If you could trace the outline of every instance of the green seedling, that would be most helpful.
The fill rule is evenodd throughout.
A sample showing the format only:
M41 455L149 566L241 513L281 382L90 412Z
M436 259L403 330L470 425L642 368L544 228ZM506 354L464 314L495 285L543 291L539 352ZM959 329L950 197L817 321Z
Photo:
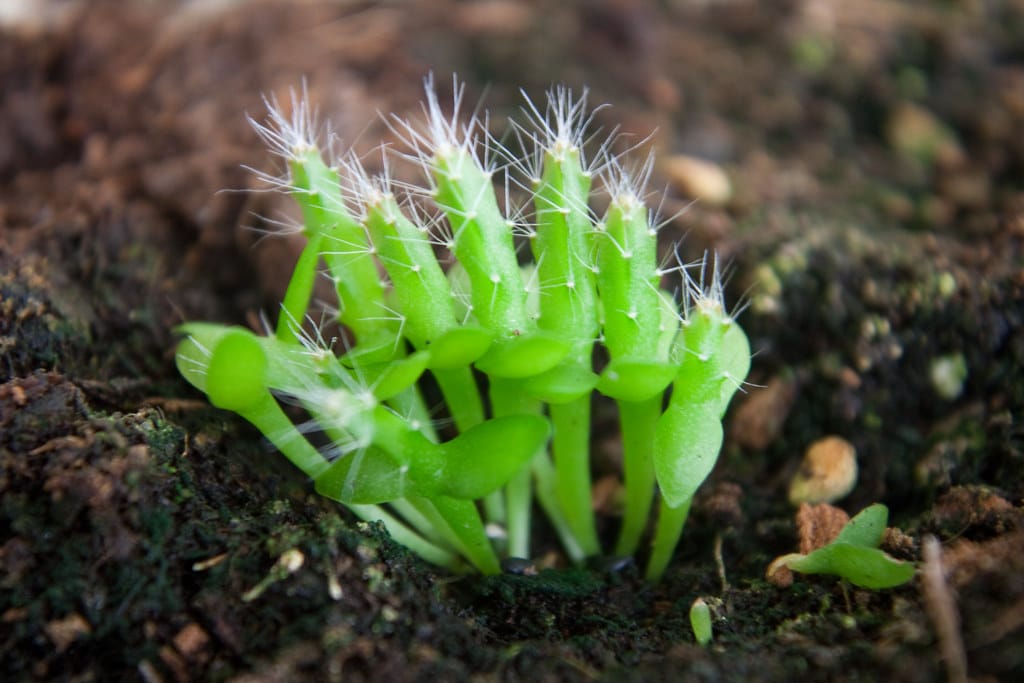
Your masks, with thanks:
M885 505L875 504L865 509L849 521L832 542L808 554L793 553L776 559L769 569L769 575L783 565L793 571L806 574L827 574L837 576L857 586L870 589L882 589L891 588L904 584L913 578L916 569L913 563L896 560L878 548L887 526L888 511Z
M713 635L710 609L707 604L703 599L698 597L692 604L689 613L689 618L691 626L696 642L702 646L707 646L712 640Z
M543 510L573 562L604 553L591 502L591 403L597 393L617 402L622 423L626 501L617 554L640 553L657 494L661 500L646 573L652 581L661 577L679 540L694 492L712 469L722 442L721 422L730 398L748 373L750 355L745 336L726 309L717 261L704 259L696 277L687 265L659 267L657 226L643 200L652 160L631 173L611 151L614 135L588 154L593 114L566 89L555 89L543 110L528 102L525 123L514 125L518 153L490 138L478 121L460 119L462 88L454 82L454 108L446 114L428 78L424 126L396 119L389 123L406 148L401 154L422 167L423 186L391 180L391 149L384 150L381 173L373 174L354 153L326 159L306 99L293 97L290 117L271 101L269 119L255 130L286 163L283 176L261 175L297 201L307 242L297 261L273 331L265 336L243 329L208 323L187 323L176 361L183 376L220 408L233 411L257 427L277 449L314 481L317 492L343 504L364 520L381 520L393 538L429 561L456 570L499 571L499 556L529 557L533 502ZM337 298L335 321L346 330L338 353L313 323L310 306L317 277L329 277ZM439 431L421 392L422 378L430 375L452 423ZM590 204L596 190L608 193L607 211L599 217ZM661 287L669 277L681 278L679 301ZM445 251L454 261L443 269ZM533 263L520 263L527 250Z

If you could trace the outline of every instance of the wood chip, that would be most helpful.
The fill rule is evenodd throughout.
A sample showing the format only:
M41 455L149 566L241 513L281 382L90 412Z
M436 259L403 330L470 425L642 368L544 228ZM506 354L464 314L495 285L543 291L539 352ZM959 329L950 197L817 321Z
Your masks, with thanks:
M91 625L80 614L76 612L70 614L63 618L51 621L43 627L46 634L54 644L58 653L63 653L76 640L83 636L91 634Z
M209 636L202 627L194 622L191 622L179 631L173 640L174 647L188 660L195 660L201 652L206 646L209 641Z
M799 538L799 552L806 555L832 542L849 521L849 516L844 510L825 503L814 505L805 504L801 505L797 512L796 519Z

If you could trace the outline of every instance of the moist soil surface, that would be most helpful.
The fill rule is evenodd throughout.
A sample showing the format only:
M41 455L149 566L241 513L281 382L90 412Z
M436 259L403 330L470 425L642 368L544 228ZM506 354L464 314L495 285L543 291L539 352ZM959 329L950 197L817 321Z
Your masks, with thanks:
M0 47L0 663L5 680L288 681L1024 680L1024 258L1024 4L1014 0L986 2L644 2L639 0L431 2L54 2L24 16L4 15ZM749 386L729 410L724 455L697 498L682 544L661 584L647 585L635 563L612 559L568 568L540 521L534 573L461 578L430 567L321 497L243 421L209 406L173 369L174 325L196 318L254 326L276 305L301 243L262 235L291 210L287 198L270 192L242 165L276 170L244 117L266 115L261 94L287 101L289 88L303 87L344 142L363 152L392 137L379 112L416 116L425 74L433 71L443 85L454 71L467 83L467 102L484 95L496 131L521 105L520 87L536 98L553 83L589 88L598 127L615 128L660 155L651 186L667 187L664 231L688 260L713 247L732 266L727 298L747 302L741 320L756 351ZM799 576L787 587L765 581L772 558L798 549L800 530L786 490L810 442L837 435L856 447L860 480L839 506L851 514L876 501L889 505L891 527L883 546L893 556L921 563L917 577L900 588L869 592L827 576ZM595 406L595 493L614 488L620 447L612 408ZM715 640L705 648L695 644L687 613L698 596L711 606ZM600 505L602 537L611 546L618 523L614 503ZM297 551L304 560L292 574L277 564ZM923 561L931 537L942 550Z

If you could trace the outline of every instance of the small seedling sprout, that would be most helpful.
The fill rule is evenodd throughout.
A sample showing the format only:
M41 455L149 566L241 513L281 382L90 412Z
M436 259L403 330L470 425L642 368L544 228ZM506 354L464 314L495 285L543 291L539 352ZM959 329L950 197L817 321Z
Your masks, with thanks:
M900 561L890 556L879 548L887 525L888 509L883 504L875 504L863 510L850 520L832 542L807 554L794 553L782 556L773 561L768 570L769 578L782 567L804 574L825 574L837 576L858 587L878 590L896 587L911 580L917 570L913 563Z
M700 646L707 646L712 641L712 624L710 610L707 604L702 598L698 597L692 604L689 613L690 624L696 641Z

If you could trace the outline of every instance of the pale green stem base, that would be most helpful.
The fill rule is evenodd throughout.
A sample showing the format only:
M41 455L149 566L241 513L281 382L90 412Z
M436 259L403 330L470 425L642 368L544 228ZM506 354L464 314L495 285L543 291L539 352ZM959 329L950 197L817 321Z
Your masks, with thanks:
M484 531L484 527L475 504L471 501L454 499L443 496L431 499L412 497L403 502L414 510L442 539L435 543L440 546L450 546L467 559L483 574L497 574L500 570L498 560Z
M529 558L532 497L529 467L524 467L522 471L513 476L504 489L505 507L505 520L507 524L508 552L510 556ZM527 396L523 389L519 380L490 377L490 394L493 417L498 417L521 414L540 414L540 402ZM489 514L494 504L485 499L485 508Z
M514 475L506 485L505 491L508 507L506 520L507 524L507 554L511 557L528 558L530 551L530 538L532 495L529 469L525 468L520 472Z
M441 546L450 548L468 558L468 551L463 542L429 499L418 497L410 497L402 502L410 507L425 520L428 526L433 530L433 534L441 538L437 543Z
M442 496L430 500L431 504L437 512L440 518L458 540L460 550L483 575L492 575L500 573L499 561L487 535L477 507L472 500L463 500Z
M630 556L636 553L650 517L655 488L655 474L653 462L653 436L661 411L662 395L658 395L645 401L634 402L618 401L623 447L623 465L625 485L625 506L623 522L615 549L616 556Z
M546 453L540 453L534 458L531 469L536 480L536 493L539 504L555 529L568 556L573 563L578 564L584 560L587 554L572 532L557 498L555 469Z
M548 405L553 428L552 451L554 458L557 496L562 506L566 521L586 556L599 555L601 550L597 535L592 500L589 450L590 434L590 395L588 394L568 403Z
M507 519L507 514L505 504L505 493L504 489L499 489L487 495L483 500L483 505L485 517L488 523L505 527Z
M400 515L401 519L411 526L428 541L446 550L458 551L458 544L436 524L436 519L421 511L420 507L409 499L400 499L389 502L390 507Z
M659 515L651 555L649 560L645 577L649 582L657 582L661 578L671 559L677 545L690 510L692 498L680 506L674 509L668 507L662 499L659 505Z

